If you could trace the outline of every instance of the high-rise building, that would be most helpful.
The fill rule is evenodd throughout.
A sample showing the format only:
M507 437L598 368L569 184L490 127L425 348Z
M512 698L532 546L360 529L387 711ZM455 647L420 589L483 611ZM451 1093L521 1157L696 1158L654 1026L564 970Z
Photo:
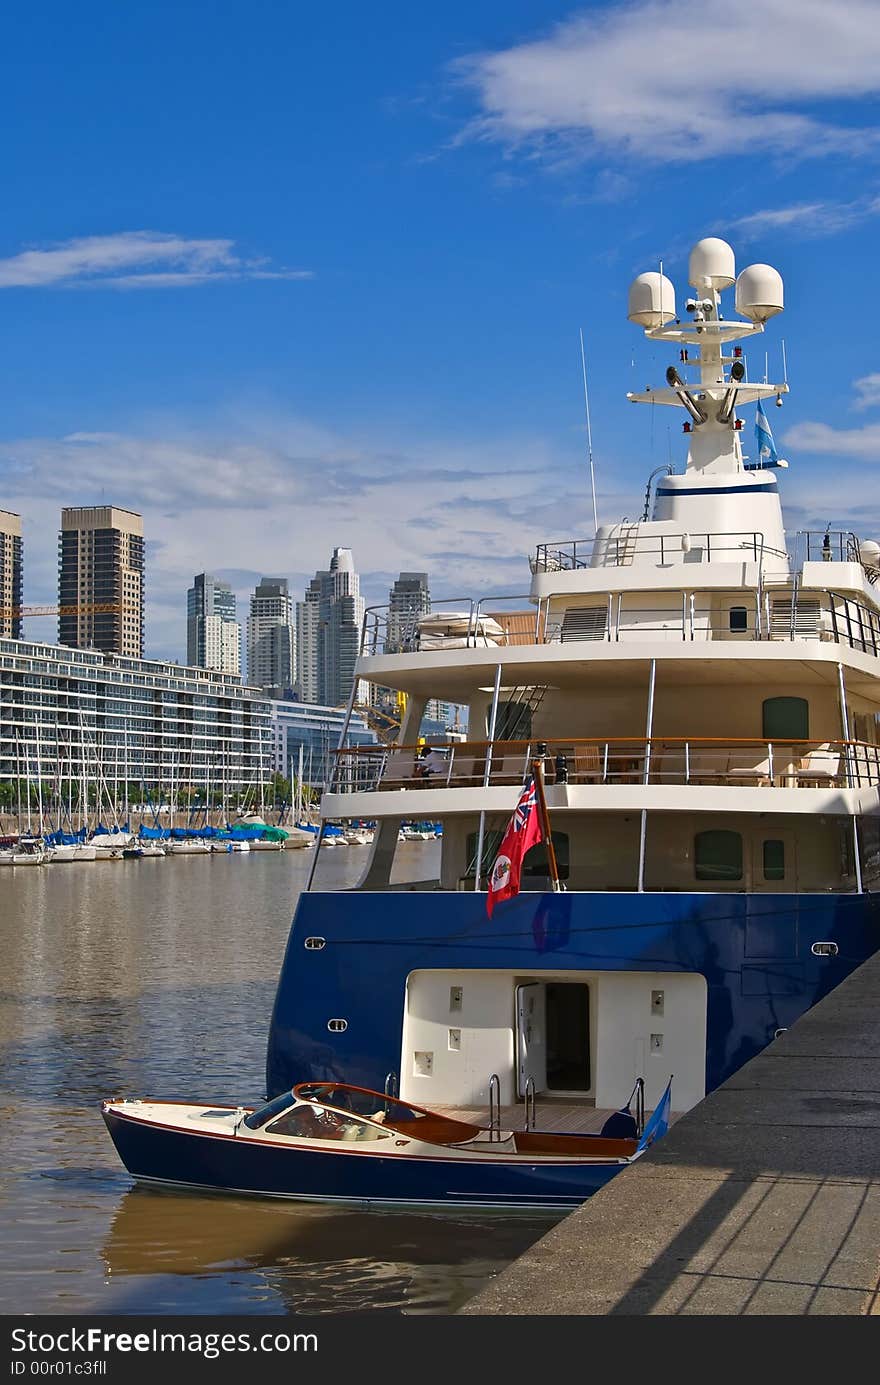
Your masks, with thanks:
M114 506L63 508L59 541L59 605L69 609L59 615L59 644L140 658L144 651L144 543L142 515Z
M0 635L19 639L22 634L22 619L18 612L22 605L23 590L22 581L23 551L20 515L0 509Z
M230 586L209 574L203 573L195 576L187 595L187 665L239 675L241 666L241 627L236 618L236 597Z
M359 578L354 569L352 551L338 546L333 552L329 569L317 572L306 591L304 601L298 604L298 620L301 646L298 666L300 673L300 695L303 701L313 701L332 707L346 702L351 693L360 646L365 603L359 592Z
M401 572L389 592L389 606L384 649L386 653L401 652L413 635L420 617L431 612L431 600L427 572Z
M247 624L247 678L250 685L262 688L271 698L291 698L296 674L296 637L293 602L289 594L287 578L262 578L251 598L250 613Z

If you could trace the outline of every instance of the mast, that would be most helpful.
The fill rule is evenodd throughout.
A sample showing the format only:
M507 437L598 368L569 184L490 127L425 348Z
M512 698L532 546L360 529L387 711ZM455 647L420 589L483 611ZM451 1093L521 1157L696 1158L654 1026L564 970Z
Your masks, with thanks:
M544 838L547 848L548 865L553 891L558 893L561 889L558 868L545 795L543 774L544 758L543 753L532 761L532 768L536 794L536 800ZM539 747L539 752L543 745Z

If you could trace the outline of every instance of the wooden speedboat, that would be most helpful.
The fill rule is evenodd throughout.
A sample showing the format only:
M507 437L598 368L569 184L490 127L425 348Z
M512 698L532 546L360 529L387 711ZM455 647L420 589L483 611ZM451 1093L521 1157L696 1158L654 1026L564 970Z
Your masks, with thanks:
M365 1088L332 1082L302 1083L258 1109L196 1105L178 1102L113 1099L103 1102L102 1113L116 1148L129 1173L140 1180L308 1201L456 1207L561 1208L575 1206L634 1161L668 1129L671 1082L640 1136L633 1122L631 1135L573 1134L480 1127Z

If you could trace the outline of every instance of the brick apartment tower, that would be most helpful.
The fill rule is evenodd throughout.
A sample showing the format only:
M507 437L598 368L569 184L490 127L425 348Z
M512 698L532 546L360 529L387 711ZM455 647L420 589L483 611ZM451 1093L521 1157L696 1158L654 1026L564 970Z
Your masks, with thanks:
M144 650L144 546L142 515L113 506L63 508L59 541L59 606L80 608L76 611L59 615L59 644L142 658ZM96 608L109 605L116 609L102 610Z
M22 617L14 613L22 607L22 565L23 553L20 515L0 509L0 636L22 638Z

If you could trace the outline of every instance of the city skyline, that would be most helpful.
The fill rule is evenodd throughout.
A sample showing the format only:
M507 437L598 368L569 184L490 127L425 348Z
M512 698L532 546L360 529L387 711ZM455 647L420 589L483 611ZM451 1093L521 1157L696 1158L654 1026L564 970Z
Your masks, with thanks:
M182 655L179 595L196 571L213 570L243 599L264 571L284 572L299 593L336 543L355 547L366 601L381 601L399 570L430 570L436 595L522 591L536 543L588 535L592 527L578 330L584 328L600 520L637 513L648 473L668 460L681 467L685 441L669 419L631 409L624 394L656 378L657 356L625 318L629 280L662 261L683 299L687 250L702 234L724 235L742 267L752 259L777 265L786 283L786 313L751 352L750 374L779 373L785 337L792 393L773 420L778 447L791 463L781 482L790 524L880 531L870 474L877 447L879 391L865 330L855 325L824 350L815 306L850 301L854 265L869 300L876 275L873 93L880 85L872 7L854 0L841 10L772 0L758 29L692 0L634 0L625 13L609 3L451 7L417 35L395 5L377 15L344 0L339 12L276 10L266 27L238 12L208 33L192 11L176 15L173 44L151 10L128 5L85 37L71 11L54 2L10 21L5 43L17 137L6 152L8 185L17 187L0 236L4 417L0 448L0 507L23 515L28 601L55 599L54 521L61 505L114 503L143 513L148 536L147 645L161 655ZM661 89L643 78L642 32L662 26L680 46ZM682 35L703 24L726 59L720 72L693 71ZM631 71L640 96L624 113L604 74ZM234 110L215 111L217 90L235 91ZM162 120L154 118L156 73L162 74Z

